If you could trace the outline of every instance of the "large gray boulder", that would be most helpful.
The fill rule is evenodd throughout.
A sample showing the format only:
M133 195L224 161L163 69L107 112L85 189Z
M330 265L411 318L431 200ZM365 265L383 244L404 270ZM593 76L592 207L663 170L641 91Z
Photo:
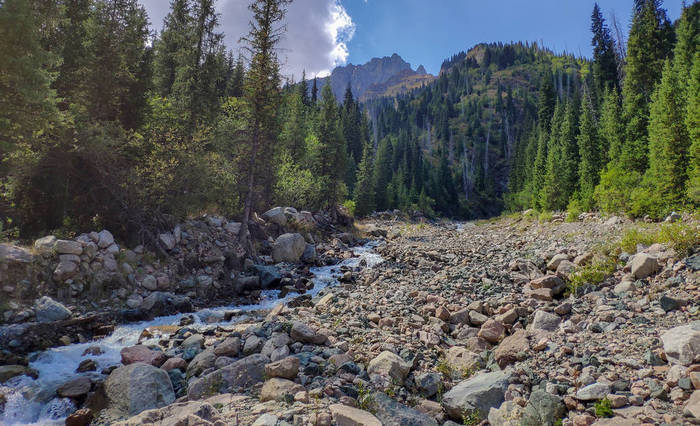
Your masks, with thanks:
M262 217L267 221L284 227L287 223L287 218L284 212L284 207L275 207L263 213Z
M644 253L637 253L631 260L629 264L631 273L634 277L638 279L642 279L646 278L654 273L658 270L659 266L657 257Z
M402 383L410 371L412 365L397 355L389 351L384 351L369 362L367 369L367 373L388 377L397 382Z
M64 320L71 317L71 311L62 304L47 296L43 296L35 302L35 313L38 322L50 322Z
M302 235L297 233L288 233L280 236L277 239L273 244L272 251L272 257L275 262L284 262L295 263L299 261L305 251L306 243Z
M664 351L669 362L673 364L678 364L688 366L695 363L700 363L700 321L695 321L686 325L673 328L664 333L661 337L664 347Z
M34 244L35 251L39 254L43 256L47 256L53 254L55 249L57 239L54 235L50 235L37 239Z
M218 370L212 372L190 383L188 387L187 395L189 400L195 400L218 393L224 393L233 392L247 388L264 381L265 371L265 365L270 362L268 358L260 354L254 354L234 362Z
M174 402L175 396L172 384L167 372L163 370L144 363L135 363L115 369L105 381L105 392L111 409L122 415L134 416L145 410L163 407Z
M477 411L481 418L486 418L490 409L499 407L504 401L504 395L507 389L511 372L508 370L481 374L463 381L458 384L448 392L444 394L442 403L448 416L454 419L461 419L463 414L469 412Z
M557 420L563 418L567 411L566 407L559 396L553 395L541 390L535 390L531 395L527 405L525 408L521 423L522 426L553 426Z
M431 417L414 409L400 403L392 399L384 393L379 392L372 395L372 406L375 416L381 421L384 426L438 426L437 421Z

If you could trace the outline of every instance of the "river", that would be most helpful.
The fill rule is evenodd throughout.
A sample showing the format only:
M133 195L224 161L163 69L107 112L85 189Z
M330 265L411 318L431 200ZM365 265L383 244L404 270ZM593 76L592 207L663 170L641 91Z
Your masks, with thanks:
M30 367L36 370L39 374L36 380L24 375L16 377L0 385L0 398L4 395L6 400L4 410L0 414L0 425L63 425L66 417L78 408L70 398L60 398L56 396L56 389L64 383L81 376L85 376L100 380L106 378L98 371L111 366L120 365L121 360L120 351L125 347L136 345L143 330L149 327L164 325L178 325L182 317L191 315L194 319L194 323L187 326L201 331L223 325L228 325L249 318L245 312L269 310L281 302L286 302L299 295L291 294L279 299L279 290L267 290L262 292L261 298L258 304L219 307L206 309L193 313L158 317L153 320L117 326L112 334L102 339L89 342L53 348L30 355ZM315 298L323 289L338 284L338 279L341 275L340 269L344 266L349 268L372 267L384 261L374 250L379 243L373 241L363 246L353 248L354 257L345 260L335 265L310 268L313 275L314 288L306 293ZM87 359L95 360L98 370L91 372L75 373L79 363ZM229 322L209 322L209 317L224 312L238 312ZM99 346L104 353L98 355L83 355L86 349L93 346ZM156 344L163 334L141 342L145 344Z

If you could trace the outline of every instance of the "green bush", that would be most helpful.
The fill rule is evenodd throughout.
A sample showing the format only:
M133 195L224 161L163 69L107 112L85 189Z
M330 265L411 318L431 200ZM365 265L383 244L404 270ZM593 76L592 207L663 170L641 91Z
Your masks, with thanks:
M610 400L607 397L602 400L594 404L595 413L596 417L601 418L608 418L613 417L614 414L612 410L612 405Z
M691 224L680 222L663 224L656 230L646 227L629 229L624 233L620 242L620 246L622 250L628 253L636 253L638 244L649 246L655 243L662 243L675 250L678 255L683 256L687 255L693 247L700 245L700 226L696 224Z
M355 216L356 209L356 205L355 201L351 200L347 200L343 202L343 206L346 210L350 216Z

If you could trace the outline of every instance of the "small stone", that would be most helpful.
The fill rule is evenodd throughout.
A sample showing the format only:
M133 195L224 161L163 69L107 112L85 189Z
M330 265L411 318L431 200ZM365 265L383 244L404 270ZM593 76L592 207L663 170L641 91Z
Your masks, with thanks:
M649 255L645 253L637 253L632 259L629 264L631 273L634 277L638 279L642 279L646 278L655 272L656 272L659 266L657 258L653 256Z
M541 310L537 310L534 314L534 318L532 324L532 330L541 330L548 331L552 332L557 330L561 321L560 317L554 314Z
M329 407L334 422L339 426L382 426L382 423L372 414L366 411L341 404L334 404Z
M295 357L288 357L281 360L265 365L265 375L270 378L278 377L293 380L297 375L299 370L300 362L299 358Z
M602 383L593 383L579 390L576 394L576 399L583 401L596 401L601 400L609 394L611 389L609 385Z
M491 343L495 344L501 341L505 336L505 327L500 323L492 319L488 319L481 327L478 333L478 337L482 338L487 341Z

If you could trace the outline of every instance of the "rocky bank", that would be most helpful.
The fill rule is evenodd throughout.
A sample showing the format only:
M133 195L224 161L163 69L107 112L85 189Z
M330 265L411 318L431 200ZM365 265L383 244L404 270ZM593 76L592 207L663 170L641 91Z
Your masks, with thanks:
M67 383L62 391L80 402L82 409L69 417L67 424L190 425L443 425L466 424L517 425L577 425L700 424L700 254L675 252L669 245L640 245L631 254L620 250L616 242L633 223L623 219L584 215L571 224L561 217L542 223L524 214L479 224L408 223L386 214L359 226L369 235L386 241L376 249L385 259L380 265L343 274L340 285L328 289L318 297L237 318L236 322L203 331L188 326L186 318L179 326L144 330L142 344L122 349L120 365L105 372L103 379ZM613 265L600 279L594 279L597 265ZM698 230L695 218L681 218L692 229Z

